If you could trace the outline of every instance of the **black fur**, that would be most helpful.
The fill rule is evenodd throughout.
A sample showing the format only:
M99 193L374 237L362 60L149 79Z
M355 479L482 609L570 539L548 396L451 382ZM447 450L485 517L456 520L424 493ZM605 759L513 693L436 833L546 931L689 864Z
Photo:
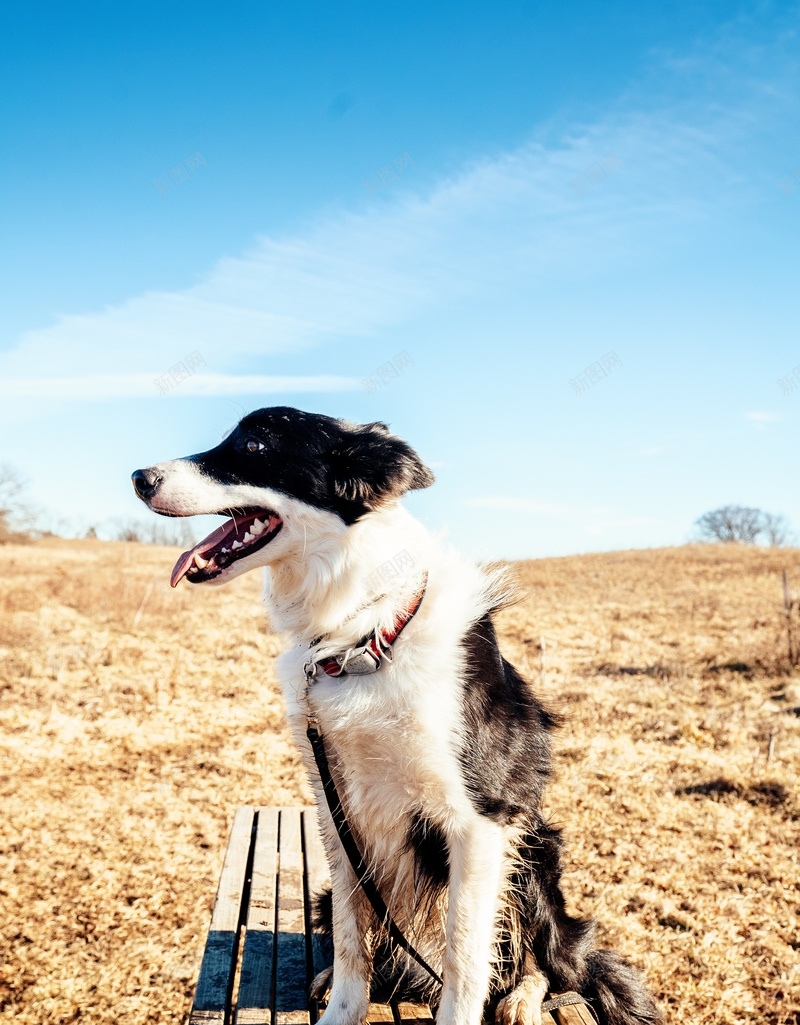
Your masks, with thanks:
M614 951L594 950L589 953L587 960L588 980L583 991L586 996L591 999L600 1019L608 1025L630 1025L634 1023L644 1025L663 1021L663 1017L642 983L640 973Z
M550 733L558 721L538 700L514 667L501 656L493 624L488 614L471 628L464 639L464 664L466 668L463 705L468 741L461 750L461 761L474 806L483 814L503 824L512 822L532 808L538 807L550 770Z
M472 799L479 812L503 824L514 823L523 827L518 866L510 878L510 898L500 925L498 977L486 1007L490 1013L501 997L519 983L531 958L546 975L552 992L575 990L588 1000L601 1025L658 1025L664 1019L643 983L639 972L617 953L594 949L595 922L569 916L561 888L563 842L560 831L546 822L539 813L542 794L550 773L550 734L559 720L541 704L525 681L501 655L489 614L472 626L463 639L465 666L463 704L468 741L461 750L461 762ZM417 815L409 827L409 846L414 850L422 910L447 884L447 844L439 831ZM395 956L389 945L383 942L375 952L376 992L436 1003L436 986L415 964L401 972L397 967L406 961ZM329 893L317 905L317 922L329 937L331 928ZM517 917L523 948L513 954L511 915Z
M414 852L418 884L422 885L426 882L434 886L443 887L447 885L449 877L449 854L446 839L440 828L418 814L413 817L408 834L408 845Z
M221 443L211 450L189 457L204 473L223 484L245 483L267 487L339 515L348 526L370 511L410 490L428 487L435 481L433 475L410 446L392 435L384 423L356 425L320 414L307 413L290 407L269 407L249 413ZM257 441L263 448L250 452L247 441Z

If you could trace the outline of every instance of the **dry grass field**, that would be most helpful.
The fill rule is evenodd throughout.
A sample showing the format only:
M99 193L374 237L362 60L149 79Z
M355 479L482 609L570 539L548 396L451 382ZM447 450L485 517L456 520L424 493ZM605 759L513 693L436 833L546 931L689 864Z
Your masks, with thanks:
M308 794L286 732L272 662L281 645L261 614L256 573L219 590L168 589L174 550L134 544L52 541L0 545L0 771L3 815L0 836L0 1016L27 1025L76 1022L165 1025L186 1020L230 821L237 805L306 802ZM672 1023L800 1023L800 675L787 666L780 573L783 567L800 587L800 551L700 546L533 561L515 567L528 597L502 615L499 631L507 653L567 720L557 739L557 777L548 794L548 814L565 829L568 844L567 889L572 910L599 917L602 944L616 946L644 968Z

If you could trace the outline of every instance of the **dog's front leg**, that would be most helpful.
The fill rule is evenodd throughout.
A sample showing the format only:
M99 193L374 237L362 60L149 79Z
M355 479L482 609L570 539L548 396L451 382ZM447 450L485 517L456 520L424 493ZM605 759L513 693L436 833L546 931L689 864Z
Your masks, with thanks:
M323 836L330 863L333 912L333 940L334 952L333 979L327 1008L320 1019L320 1025L361 1025L367 1015L372 967L372 960L368 942L368 932L370 925L370 909L350 864L337 837L323 829Z
M459 834L449 837L450 885L442 998L436 1020L438 1025L477 1025L481 1020L490 982L500 897L507 869L505 854L507 840L503 828L490 820L476 814Z

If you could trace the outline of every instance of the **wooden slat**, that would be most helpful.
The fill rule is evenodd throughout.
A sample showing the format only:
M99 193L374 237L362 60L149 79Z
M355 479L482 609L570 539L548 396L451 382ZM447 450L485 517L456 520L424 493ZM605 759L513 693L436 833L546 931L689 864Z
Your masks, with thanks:
M319 830L316 809L304 809L302 815L304 835L304 845L307 888L310 900L330 883L330 870ZM312 932L311 940L312 976L320 972L328 963L323 955L320 937Z
M278 836L279 814L276 808L259 808L258 821L246 922L246 929L235 1018L236 1025L270 1025L274 983L274 957L276 902L276 880L278 869Z
M311 919L314 898L330 883L330 870L319 830L316 808L305 808L302 812L303 841L306 893L308 902L306 913L307 942L306 947L309 964L309 978L314 979L330 962L323 949L323 944L320 935L312 930ZM325 1006L324 1001L309 1001L309 1009L312 1022L316 1022Z
M237 958L241 905L246 883L246 872L250 847L254 814L253 808L244 807L237 810L224 860L202 962L193 1006L188 1025L227 1025L230 1014L230 1005Z
M317 1020L317 1008L308 1004L307 987L311 978L326 966L318 937L310 933L310 898L329 884L329 868L318 828L315 809L240 808L236 814L224 860L189 1025L230 1025L240 931L246 926L234 1025L309 1025ZM428 1006L394 1001L391 1005L370 1003L366 1024L430 1025L433 1017ZM558 1017L544 1019L554 1025L594 1025L591 1018L581 1015L582 1008L568 1007L552 1013Z
M310 1021L307 992L308 985L304 929L303 870L300 813L300 808L284 808L280 814L280 844L278 893L275 1025L307 1025Z
M394 1017L391 1007L385 1004L370 1003L366 1019L366 1025L379 1025L386 1022L394 1022Z
M405 1025L415 1025L415 1023L421 1023L425 1025L433 1020L433 1015L428 1005L405 1002L398 1002L396 1005L397 1015L400 1021Z

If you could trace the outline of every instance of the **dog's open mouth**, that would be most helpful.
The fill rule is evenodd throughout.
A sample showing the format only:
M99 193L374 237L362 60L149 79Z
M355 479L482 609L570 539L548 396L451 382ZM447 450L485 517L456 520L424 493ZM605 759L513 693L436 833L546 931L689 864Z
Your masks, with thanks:
M256 512L246 512L229 520L216 529L194 547L180 556L172 571L170 583L174 588L184 576L192 583L201 583L212 579L220 574L231 563L262 548L272 540L282 527L282 520L277 514L268 510L260 510Z

